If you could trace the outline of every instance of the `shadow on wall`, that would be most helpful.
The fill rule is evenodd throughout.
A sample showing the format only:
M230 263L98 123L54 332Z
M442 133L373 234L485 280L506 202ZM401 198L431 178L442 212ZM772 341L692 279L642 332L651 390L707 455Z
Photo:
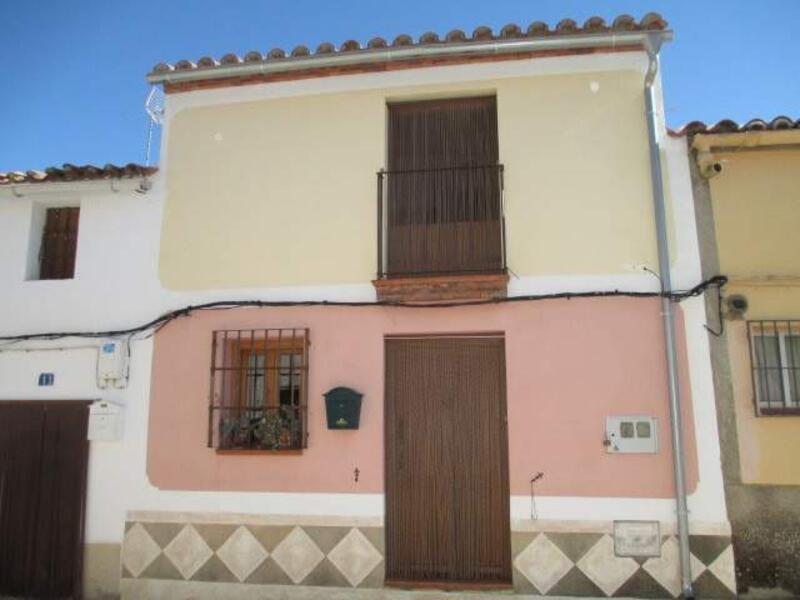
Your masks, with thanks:
M800 596L800 569L798 563L800 555L800 487L794 486L781 487L773 486L746 486L736 485L728 488L728 502L733 533L733 541L739 591L756 595L756 589L770 588L776 592L781 588L795 597Z

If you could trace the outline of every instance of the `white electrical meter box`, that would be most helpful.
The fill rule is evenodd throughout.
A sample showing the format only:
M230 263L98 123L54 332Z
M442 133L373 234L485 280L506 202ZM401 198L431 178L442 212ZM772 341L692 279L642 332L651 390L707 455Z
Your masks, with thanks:
M604 442L608 453L658 453L658 421L655 417L647 416L607 416L606 421L606 433Z
M116 441L121 439L123 431L123 410L121 405L108 401L99 400L94 402L90 405L90 410L88 426L88 439L92 441Z
M99 388L104 389L109 387L122 388L127 385L128 371L128 351L127 346L118 340L106 340L100 345L99 349L97 367L97 384Z

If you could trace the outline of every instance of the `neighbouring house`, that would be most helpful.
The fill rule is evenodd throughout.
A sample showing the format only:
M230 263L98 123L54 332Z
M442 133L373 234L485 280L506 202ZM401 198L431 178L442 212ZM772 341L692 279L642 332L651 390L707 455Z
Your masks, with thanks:
M160 167L85 167L0 175L0 452L2 456L0 534L27 552L0 545L0 594L194 598L249 594L304 592L306 586L357 588L378 598L384 588L504 589L542 595L731 597L735 592L731 530L726 510L705 299L724 281L702 262L686 139L666 135L656 53L672 35L660 15L643 17L519 26L371 41L245 54L157 65L147 78L165 91Z
M708 317L714 331L711 344L727 503L732 528L738 580L742 592L750 588L782 588L794 594L800 594L797 558L800 554L800 464L796 458L800 450L800 265L798 258L800 242L795 230L800 220L800 121L780 117L769 122L754 120L741 126L728 120L709 128L698 122L685 127L695 159L693 163L695 198L704 272L723 272L730 278L722 296L707 295Z

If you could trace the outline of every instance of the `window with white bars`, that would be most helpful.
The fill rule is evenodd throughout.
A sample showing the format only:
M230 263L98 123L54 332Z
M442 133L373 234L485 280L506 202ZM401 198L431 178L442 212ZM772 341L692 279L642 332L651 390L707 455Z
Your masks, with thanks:
M748 327L754 396L757 414L764 415L800 414L800 320L761 320L748 322Z
M308 357L308 328L270 328L245 330L219 330L213 332L210 400L209 405L208 446L227 451L265 451L298 450L306 447L307 434L306 430Z

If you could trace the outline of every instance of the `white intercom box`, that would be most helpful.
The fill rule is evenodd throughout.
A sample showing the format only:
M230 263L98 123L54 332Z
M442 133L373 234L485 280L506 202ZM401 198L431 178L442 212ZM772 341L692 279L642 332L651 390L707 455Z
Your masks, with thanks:
M658 453L658 420L651 416L629 416L607 416L606 421L606 431L605 442L608 453Z
M123 406L109 401L101 400L93 402L90 406L89 420L88 427L88 439L94 441L115 441L121 439L123 431Z
M127 385L128 373L128 346L119 340L105 340L100 346L98 350L97 373L97 384L99 388L104 389L109 387L122 388Z

